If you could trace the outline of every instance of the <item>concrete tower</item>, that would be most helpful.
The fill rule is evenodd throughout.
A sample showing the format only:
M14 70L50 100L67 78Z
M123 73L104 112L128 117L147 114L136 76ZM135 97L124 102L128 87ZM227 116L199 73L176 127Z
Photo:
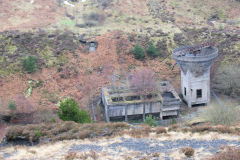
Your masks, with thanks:
M206 44L190 46L185 46L178 48L173 51L173 57L174 59L181 69L181 89L184 100L188 103L188 107L192 107L192 105L201 104L206 104L210 102L210 69L212 64L218 55L218 49L214 47L209 43L204 43Z

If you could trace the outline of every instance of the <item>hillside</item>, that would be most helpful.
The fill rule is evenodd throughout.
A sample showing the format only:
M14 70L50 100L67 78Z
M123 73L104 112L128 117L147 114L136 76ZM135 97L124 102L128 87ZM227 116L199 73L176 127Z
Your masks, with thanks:
M86 108L87 95L82 93L90 87L98 90L91 91L94 96L98 92L100 87L110 82L112 74L125 74L140 66L147 66L152 68L156 72L158 79L165 79L169 80L177 87L179 83L179 69L175 67L171 55L171 50L180 45L200 43L208 41L214 41L219 50L220 55L216 63L218 65L232 63L233 59L235 64L239 62L239 17L239 2L235 1L204 1L198 2L186 0L178 1L173 0L169 1L143 0L140 1L130 0L125 3L114 1L95 0L83 2L68 2L73 5L66 4L60 1L56 2L52 1L33 1L31 4L28 0L3 3L2 8L3 14L1 23L1 51L0 68L1 77L0 81L1 87L0 96L4 102L14 98L17 94L22 93L26 94L31 84L27 83L31 80L41 81L42 85L38 88L34 88L31 95L28 99L35 107L54 106L62 97L71 96L78 100L81 106ZM151 40L156 44L161 56L154 59L149 58L143 62L134 59L129 51L136 42L145 47ZM26 74L22 69L22 59L29 55L34 55L38 57L38 71L34 74ZM99 42L96 51L88 53L86 46L77 41L79 35L85 35L84 39L91 39ZM95 82L97 78L97 83L92 87ZM87 81L90 86L86 85Z
M228 106L239 106L240 100L240 0L127 0L123 1L117 0L16 0L14 1L0 1L0 143L0 159L44 159L48 158L57 159L98 159L187 159L181 149L185 147L192 147L195 153L192 159L207 159L217 153L239 152L239 148L233 149L225 146L239 146L239 107L233 109ZM170 82L181 98L181 84L180 69L172 57L172 50L180 46L206 43L211 42L218 50L219 54L211 69L211 88L229 109L214 112L215 99L210 105L217 121L225 120L229 122L223 125L233 125L228 127L209 122L206 127L206 120L198 117L201 109L195 108L188 109L185 103L181 104L180 116L184 117L183 121L173 118L168 120L171 124L178 123L180 128L171 130L172 125L165 128L134 125L140 121L132 121L133 125L109 123L105 125L104 109L101 102L101 88L108 85L117 86L127 82L125 77L131 77L136 70L146 68L153 72L157 82L166 80ZM61 101L69 97L76 100L78 108L86 110L93 120L93 110L97 121L92 124L77 124L73 122L65 122L59 119L58 112ZM145 58L137 59L133 52L136 45L142 46ZM23 139L18 143L31 145L34 138L40 145L26 146L11 145L8 140L16 140L17 144L19 139ZM151 42L157 51L157 56L153 56L146 52ZM205 127L200 128L203 122Z

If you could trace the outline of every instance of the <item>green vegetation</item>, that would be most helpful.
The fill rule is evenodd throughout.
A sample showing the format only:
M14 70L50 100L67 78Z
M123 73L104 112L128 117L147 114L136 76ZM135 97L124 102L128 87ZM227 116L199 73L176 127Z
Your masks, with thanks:
M35 136L39 138L39 137L43 136L40 130L40 127L37 127L36 129Z
M11 111L15 111L16 109L16 103L12 100L10 100L10 102L8 106L8 107Z
M171 119L171 124L173 125L177 123L177 120L174 118Z
M216 91L223 93L229 96L231 96L235 98L238 98L240 94L240 71L239 66L240 64L227 64L225 65L221 65L217 70L215 78L214 76L214 81L213 85Z
M160 55L159 54L159 53L157 49L152 42L150 42L148 47L147 47L146 51L148 55L154 58Z
M132 52L133 52L135 59L141 60L145 59L144 49L138 44L136 44Z
M37 61L37 57L33 56L28 56L30 57L26 57L23 61L23 66L25 70L29 73L34 73L37 69L37 63L36 65Z
M146 118L145 123L150 126L155 127L157 126L156 118L151 115L148 115Z
M52 117L51 122L56 123L56 121L55 117Z
M200 114L200 117L206 121L212 123L210 124L219 125L232 125L237 124L240 120L240 111L238 107L232 106L225 106L227 107L222 106L212 105L213 106L208 106L208 107L203 109Z
M73 99L69 98L64 101L60 103L60 108L58 112L58 114L59 118L65 121L73 121L79 123L90 123L91 121L91 120L88 114L85 110L79 110L79 108L78 103Z

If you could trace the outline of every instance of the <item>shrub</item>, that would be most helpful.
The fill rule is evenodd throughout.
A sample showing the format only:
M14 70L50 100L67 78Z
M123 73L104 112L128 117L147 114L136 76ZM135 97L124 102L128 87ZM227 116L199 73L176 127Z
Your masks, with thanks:
M173 119L172 117L171 122L172 125L177 123L177 121L174 117Z
M97 137L99 137L110 136L118 132L122 131L126 128L129 128L129 125L126 123L96 123L82 124L76 123L72 121L67 121L69 122L53 123L29 124L27 125L10 125L7 131L6 136L7 141L15 140L16 138L21 137L25 140L30 142L34 142L40 140L48 139L51 141L67 140L74 139L82 139L92 137L92 138ZM2 129L0 124L0 137L2 136L1 135L5 134L4 128ZM141 132L139 133L142 133L142 129Z
M64 101L60 103L60 107L58 113L59 118L65 121L74 121L78 123L90 123L91 121L91 120L87 112L83 110L79 110L79 107L77 102L73 99L72 99L69 98Z
M238 160L240 156L240 148L238 147L227 147L223 152L219 153L218 153L212 157L208 159L211 160Z
M133 50L133 52L135 59L141 60L145 59L144 49L140 46L141 45L136 44Z
M84 123L91 123L91 120L88 113L84 110L80 110L79 113L79 121L77 122Z
M215 73L213 81L213 86L215 90L221 93L234 97L239 97L240 93L240 70L239 68L240 64L233 64L229 65L223 65L219 67Z
M15 111L16 109L16 103L12 100L10 100L10 102L8 106L8 107L11 111Z
M146 118L145 123L149 125L150 126L156 127L157 125L156 118L151 115L148 115Z
M141 128L135 128L129 131L125 132L127 134L135 138L137 138L148 137L150 132L152 132L151 127L147 126L145 126ZM124 134L124 132L119 134L122 134L120 135Z
M220 133L235 133L235 130L231 128L228 126L219 125L214 127L213 128L212 130L217 132Z
M38 110L35 114L34 121L36 123L43 123L56 122L55 117L53 116L55 116L52 110L48 109L40 109L42 110Z
M229 106L225 107L223 106L219 106L214 105L204 108L200 113L200 117L201 117L208 122L209 122L215 125L233 125L239 122L240 118L239 119L240 112L238 108L239 107Z
M37 58L34 56L30 56L26 58L23 60L23 66L25 70L29 73L34 73L35 72L37 68L37 63L36 65L37 61Z
M167 133L167 130L163 127L158 127L156 130L157 135L158 134Z
M176 130L180 127L176 124L172 124L172 125L168 127L168 131L178 131Z
M194 150L194 149L190 147L185 147L187 148L183 148L181 149L183 153L184 153L186 157L192 157L193 156L195 151Z
M199 126L195 126L191 128L191 132L199 132L212 131L212 127L208 125L201 125Z
M40 127L37 127L35 132L35 136L39 138L40 136L41 138L42 134L40 130Z
M78 158L77 153L75 152L71 152L67 153L67 155L65 155L64 159L67 160L73 160Z
M146 50L147 54L150 56L155 58L155 57L159 56L159 53L157 49L154 45L153 43L150 43Z

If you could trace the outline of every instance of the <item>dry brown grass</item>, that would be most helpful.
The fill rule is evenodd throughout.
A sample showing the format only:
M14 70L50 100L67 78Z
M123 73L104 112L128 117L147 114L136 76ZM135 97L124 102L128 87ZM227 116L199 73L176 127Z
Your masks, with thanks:
M192 157L193 156L195 151L194 150L194 149L190 147L185 147L187 148L182 148L181 150L185 155L187 157Z
M147 127L147 126L143 128L136 128L129 131L126 133L129 135L136 138L147 137L148 137L150 132L152 132L152 131L151 127Z
M158 134L167 133L167 132L166 128L162 127L157 127L156 130L157 135Z
M144 124L127 130L122 130L118 132L117 132L113 135L116 136L128 135L132 137L137 138L148 137L149 135L149 133L154 132L153 128L152 128L149 126Z
M67 160L73 160L77 158L78 158L77 153L75 152L70 152L66 155L65 155L64 159Z
M193 131L193 133L196 132L200 132L211 131L212 127L209 125L201 125L199 126L195 126L190 129L192 133Z
M219 133L236 133L236 130L233 128L228 127L230 126L217 125L219 126L212 127L213 132L214 131L217 131Z
M181 127L181 131L186 132L198 133L205 132L215 132L222 133L235 134L239 134L240 132L239 132L240 130L235 126L236 127L232 126L232 127L222 125L212 126L207 124L205 125L201 125L192 127L182 128Z
M66 140L75 139L79 139L92 138L102 136L111 136L113 133L118 132L123 129L129 127L127 123L100 123L84 124L80 124L70 121L66 121L68 122L56 123L50 123L34 124L23 126L18 125L9 127L9 128L6 134L6 137L8 141L15 140L20 136L25 138L24 139L28 141L33 142L46 138L50 139L52 141Z
M240 148L238 147L225 147L225 148L222 152L217 154L210 158L208 159L211 160L239 160L240 158Z
M168 127L168 131L178 131L176 130L180 127L176 124L174 124Z
M100 155L95 151L91 151L87 153L83 153L78 157L82 160L88 160L86 159L90 158L94 160L97 160L98 159Z

